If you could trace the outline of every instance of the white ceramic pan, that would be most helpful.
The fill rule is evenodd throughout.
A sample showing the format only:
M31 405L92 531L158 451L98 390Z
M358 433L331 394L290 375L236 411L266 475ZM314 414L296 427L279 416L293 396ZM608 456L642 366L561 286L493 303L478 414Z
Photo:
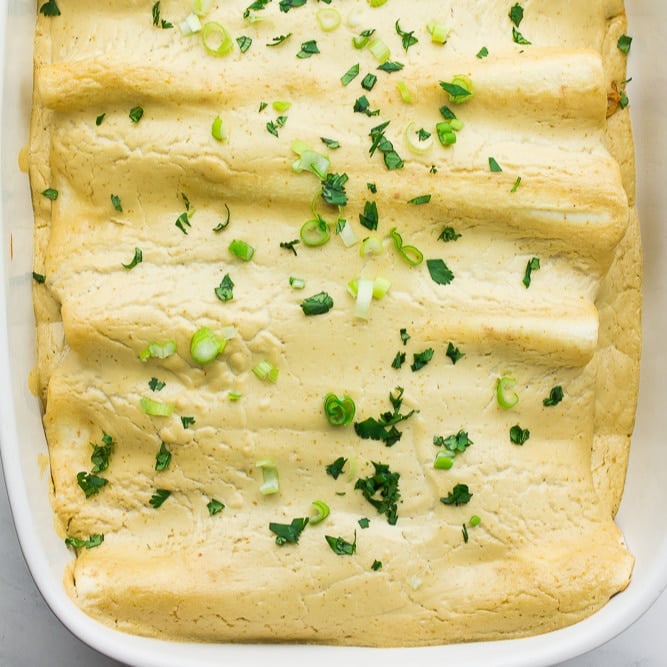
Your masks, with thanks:
M667 4L660 0L626 0L633 43L628 69L633 80L628 86L637 148L639 205L645 250L644 347L638 418L625 493L618 521L637 560L631 585L591 618L572 627L541 636L503 642L456 645L421 649L393 650L292 646L174 644L124 635L102 626L79 611L66 595L62 585L63 570L71 555L54 531L48 492L48 471L38 400L29 392L27 380L33 361L33 319L31 299L32 216L28 179L18 168L18 153L27 140L31 100L31 50L35 8L34 0L0 0L0 22L3 59L1 137L0 370L0 445L10 501L23 553L40 591L55 614L78 637L104 654L136 667L199 665L311 664L326 665L374 663L388 667L406 664L529 667L550 665L591 650L627 628L653 603L667 584L667 356L665 349L667 334L667 125L663 103L667 97L667 59L664 55L662 32L667 25Z

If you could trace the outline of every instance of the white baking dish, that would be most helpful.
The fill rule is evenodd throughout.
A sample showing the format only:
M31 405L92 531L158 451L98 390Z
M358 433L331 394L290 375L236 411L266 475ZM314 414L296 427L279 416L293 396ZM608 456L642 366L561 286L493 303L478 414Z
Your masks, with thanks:
M34 0L0 0L0 24L2 28L3 78L1 166L2 170L0 290L0 443L9 496L23 552L36 583L50 607L74 634L101 652L133 666L252 665L266 661L300 663L315 660L320 664L359 664L372 660L390 666L414 662L423 665L443 665L537 667L562 661L598 646L631 625L653 602L667 585L667 492L667 410L664 405L667 356L662 352L667 326L667 190L662 181L667 163L667 137L661 102L666 93L667 69L660 40L652 39L662 25L667 25L667 5L660 0L626 0L633 40L629 73L634 78L628 89L632 105L638 160L638 190L645 251L644 349L638 418L625 494L618 521L637 560L631 586L591 618L572 627L549 634L526 639L420 649L392 650L294 646L176 644L123 635L100 625L80 612L65 594L62 584L63 570L71 555L54 531L48 495L48 469L38 401L29 393L27 380L33 360L33 320L31 298L32 215L27 176L18 170L18 153L28 137L31 96L31 48L35 6Z

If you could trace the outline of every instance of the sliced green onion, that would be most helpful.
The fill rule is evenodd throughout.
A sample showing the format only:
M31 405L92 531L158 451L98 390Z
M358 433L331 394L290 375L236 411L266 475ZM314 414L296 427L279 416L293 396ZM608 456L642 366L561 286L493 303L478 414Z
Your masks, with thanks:
M341 14L334 8L321 8L316 13L316 18L321 29L326 32L332 31L339 27L341 23Z
M412 266L416 266L422 263L423 259L423 253L414 246L410 245L404 245L401 235L397 232L396 228L392 228L390 235L394 243L395 248L406 262Z
M234 41L228 31L219 22L211 21L204 24L201 30L202 42L205 49L209 54L219 57L227 55L233 50Z
M174 409L172 405L149 398L143 396L140 400L140 407L145 414L152 416L169 416L173 413Z
M390 288L391 283L388 279L381 277L376 277L373 283L373 298L377 300L382 299L386 294Z
M444 451L438 451L434 460L434 464L433 465L435 469L448 470L452 468L454 462L451 453Z
M306 221L302 226L300 230L300 237L305 245L313 247L324 245L329 240L330 236L329 227L327 223L321 216L317 216L317 218Z
M481 518L477 515L472 515L469 521L469 525L473 527L479 526L481 522Z
M404 135L406 142L411 150L415 153L420 154L424 154L432 148L434 139L432 133L426 137L422 137L416 129L416 124L412 122L406 127Z
M449 30L445 24L434 22L436 21L430 21L427 25L427 30L431 36L431 40L433 43L444 44L446 43L449 34Z
M263 481L259 488L261 495L269 495L278 493L280 490L280 485L277 467L271 459L264 459L256 462L256 467L261 468L263 477Z
M459 131L463 128L464 124L460 119L456 118L450 120L450 125L452 130L457 131Z
M358 318L367 320L369 318L370 308L373 297L374 281L366 278L360 278L357 283L357 292L354 315Z
M346 24L351 28L358 28L361 24L363 15L362 10L359 6L349 12L346 17Z
M139 355L140 360L145 362L150 358L164 359L176 353L177 348L176 344L172 339L163 343L151 342Z
M228 394L228 399L231 401L239 401L242 396L243 395L239 392L235 391L229 391Z
M519 398L515 391L511 391L511 387L517 382L514 377L508 375L504 375L497 380L496 390L496 396L498 404L504 409L508 410L514 407L518 403Z
M347 220L338 220L339 223L337 227L337 233L346 247L350 247L356 244L359 240L355 233L350 224Z
M212 330L206 327L202 327L196 331L191 340L190 351L192 357L194 361L200 364L207 364L215 360L220 353L224 350L226 344L226 340L217 336Z
M440 82L440 86L447 92L451 103L460 104L469 101L473 95L473 88L471 79L464 75L456 75L451 82Z
M197 15L193 13L191 13L181 22L179 26L182 34L185 36L189 36L201 31L202 27L201 21Z
M255 365L252 369L253 373L261 380L276 383L279 375L279 369L267 360L264 360Z
M309 521L310 525L315 525L321 522L329 516L330 512L330 508L325 502L317 500L312 502L312 505L315 509L317 513L315 516L310 516Z
M235 256L240 259L244 261L249 261L253 257L254 253L254 248L244 241L236 239L230 243L229 247L229 251Z
M277 100L272 103L273 110L279 113L283 113L287 111L291 108L292 104L291 102L284 100Z
M375 39L367 45L369 50L380 64L381 64L389 60L391 53L389 47L380 39Z
M354 298L356 299L358 292L358 278L354 278L356 279L351 279L347 284L347 290L350 295Z
M306 284L305 280L301 278L290 276L289 278L289 282L290 286L294 289L304 289Z
M404 81L400 81L396 84L402 99L404 103L411 104L413 101L412 96L407 86Z
M362 240L360 248L360 256L375 255L380 255L384 251L384 247L380 238L374 237L368 237Z
M388 1L386 0L368 0L370 6L373 7L379 7L383 5Z
M448 146L456 143L457 139L456 135L449 121L441 121L436 124L436 131L438 138L440 142L443 146Z
M330 161L328 157L312 149L302 141L297 139L292 143L292 150L299 155L299 159L293 162L292 169L298 173L305 170L311 171L321 179L325 179L330 165Z
M210 12L212 7L212 0L192 0L192 9L194 13L198 16L203 16Z
M340 426L349 425L354 418L356 410L356 406L352 398L347 395L341 398L332 393L328 393L324 399L324 409L327 419L332 426Z
M219 141L224 141L227 137L223 130L223 123L222 119L219 115L215 117L213 122L211 131L213 138Z

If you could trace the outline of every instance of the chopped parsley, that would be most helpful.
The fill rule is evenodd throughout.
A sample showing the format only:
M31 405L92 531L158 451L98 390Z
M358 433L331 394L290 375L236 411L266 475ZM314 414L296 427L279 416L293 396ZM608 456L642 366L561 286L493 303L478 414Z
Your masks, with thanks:
M540 261L538 257L533 257L528 261L522 281L525 287L528 288L530 287L532 279L532 272L540 269Z
M617 42L617 46L619 50L625 54L628 54L630 50L632 42L632 37L624 34L619 37Z
M403 341L403 345L406 345L408 341L411 337L408 332L406 328L401 328L399 334L400 332L400 336L402 343Z
M326 473L332 477L336 480L342 473L343 469L347 462L347 459L343 457L339 457L332 463L326 466Z
M40 7L40 11L44 16L51 17L62 15L57 5L56 0L49 0Z
M213 516L219 513L224 509L225 509L225 505L221 502L213 498L207 503L207 508L210 516Z
M389 60L379 65L377 69L385 72L390 73L396 72L401 70L405 67L403 64L397 61L389 61Z
M543 405L547 407L555 406L563 400L564 394L562 386L558 385L551 389L548 397L543 400Z
M167 448L165 442L162 440L160 448L156 456L155 470L159 472L167 469L171 461L172 455Z
M57 199L59 195L59 191L56 189L52 188L48 188L41 192L41 194L52 201L58 200Z
M433 445L443 447L454 454L463 453L470 446L474 444L466 431L460 430L458 433L450 435L446 437L440 436L433 436Z
M131 261L127 264L122 264L123 267L129 270L134 268L143 261L143 254L140 248L136 247L134 250L134 255Z
M449 342L447 348L446 352L446 356L451 359L452 363L456 364L465 354L461 352L459 348L455 346L452 342Z
M370 117L379 115L380 112L378 108L374 110L370 109L370 103L366 96L362 94L362 96L356 99L353 108L354 112L363 113Z
M297 58L304 59L310 58L313 55L320 53L316 40L309 40L302 43L299 51L297 54Z
M120 197L114 194L110 195L111 202L114 208L117 212L123 212L122 204L121 201Z
M391 367L395 369L400 369L404 363L406 359L406 353L400 351L396 353L396 354L392 362Z
M83 471L78 473L76 477L79 486L83 491L86 498L99 493L100 489L104 487L108 482L106 479L94 474Z
M346 72L340 79L342 84L346 86L359 75L360 67L358 63L349 68Z
M162 381L155 377L153 377L148 381L149 388L153 391L161 391L167 384L163 381Z
M252 38L248 36L242 35L236 38L237 43L241 52L242 53L246 53L252 44Z
M407 32L401 29L398 19L395 24L395 29L397 33L401 38L403 47L406 52L412 46L418 43L419 40L414 36L414 31Z
M287 116L283 115L279 115L274 121L270 121L266 123L266 128L269 133L276 137L279 137L279 129L283 127L287 120Z
M142 118L144 114L144 109L140 106L136 106L131 109L129 113L129 117L133 123L138 123Z
M399 486L400 473L392 472L387 464L372 462L374 473L366 478L359 478L355 484L355 490L360 490L364 498L381 514L385 515L390 525L396 525L398 517L398 503L401 497Z
M181 422L184 429L186 429L195 424L196 422L195 418L190 416L181 416Z
M512 193L516 192L521 183L522 179L519 175L516 180L511 190Z
M71 536L70 536L65 539L65 543L67 546L71 546L78 549L82 548L91 549L100 546L104 540L104 534L91 534L87 540Z
M225 302L229 301L233 299L233 289L235 285L228 273L222 278L219 286L214 289L215 293L217 297L220 301Z
M340 148L340 143L336 140L331 139L323 137L320 137L321 141L330 149L334 150Z
M371 91L375 85L377 81L377 76L371 73L369 73L362 79L361 84L362 88L368 91Z
M149 500L150 505L154 508L157 509L171 496L171 491L164 489L156 489L155 493L153 494Z
M431 348L427 348L427 349L419 353L413 353L413 362L411 365L411 369L414 373L419 370L428 364L432 359L435 351Z
M497 161L493 157L489 157L488 159L490 171L493 172L503 172L502 168Z
M290 31L289 33L273 37L271 42L267 43L266 46L273 47L277 46L281 44L291 37L292 33Z
M322 187L321 195L325 202L334 206L342 206L346 205L348 201L345 186L349 178L347 174L328 173L325 179L321 181Z
M44 284L46 281L46 276L42 274L37 273L33 271L32 274L33 279L36 283L40 284Z
M464 484L456 484L446 497L441 497L440 500L443 504L448 505L460 506L468 503L474 494L470 494L468 485Z
M286 13L290 11L290 9L298 7L305 5L307 0L280 0L279 6L281 11Z
M381 569L382 567L382 562L376 559L373 563L372 562L371 568L373 571L377 571Z
M426 261L429 273L433 281L437 283L437 284L446 285L450 284L454 278L454 273L450 270L442 259L427 259Z
M160 28L165 29L169 29L173 28L173 23L160 18L160 2L159 0L153 4L152 11L153 25Z
M303 311L304 315L309 316L324 314L328 312L332 308L334 304L333 300L328 293L323 291L305 299L300 305Z
M95 443L90 443L93 448L93 452L91 456L91 461L93 464L92 473L97 473L108 469L111 454L115 443L114 442L112 436L104 432L102 439L102 446Z
M297 257L296 245L300 244L300 239L295 239L288 242L280 242L279 246L284 249L291 251Z
M517 29L513 27L512 30L512 37L514 42L521 45L531 45L532 43L523 36Z
M417 411L413 409L405 415L400 412L402 405L404 388L400 387L396 387L396 396L390 392L389 398L393 408L392 412L387 411L381 414L379 418L368 418L363 421L354 423L355 432L361 439L369 439L383 441L388 448L397 443L402 438L402 432L395 428L397 424L410 418Z
M463 536L464 543L468 543L469 539L469 535L466 524L462 524L462 538Z
M388 170L393 170L403 168L404 162L395 150L390 140L385 137L385 130L391 121L386 121L370 130L371 146L369 150L370 156L373 156L376 150L379 150L383 155L385 165Z
M476 56L478 59L482 59L488 56L489 55L489 51L487 47L483 47L477 52Z
M361 517L358 521L359 526L363 529L367 529L370 525L370 519L366 517Z
M297 543L302 532L309 522L309 517L304 517L302 518L295 518L288 524L277 523L273 522L269 523L269 528L276 536L275 543L280 546L288 543L293 544Z
M408 204L417 205L421 205L429 203L431 200L432 194L425 194L413 198L407 201Z
M354 541L351 543L340 537L334 537L329 535L325 535L325 539L332 550L336 555L353 555L356 551L356 530L354 536Z
M518 424L511 427L509 433L510 438L511 442L517 445L523 445L530 437L530 430L521 428Z
M439 110L442 117L446 120L456 120L457 118L454 112L447 106L442 106Z
M106 113L101 113L103 114L98 115L95 120L96 126L100 126L104 120L106 115Z
M517 3L510 8L509 17L512 22L517 29L522 22L524 14L524 10L522 6Z
M450 226L446 226L438 237L438 240L441 240L445 242L452 242L458 240L462 235L456 232L454 228Z
M376 201L365 201L364 212L359 214L359 220L362 226L372 231L377 230L379 219Z

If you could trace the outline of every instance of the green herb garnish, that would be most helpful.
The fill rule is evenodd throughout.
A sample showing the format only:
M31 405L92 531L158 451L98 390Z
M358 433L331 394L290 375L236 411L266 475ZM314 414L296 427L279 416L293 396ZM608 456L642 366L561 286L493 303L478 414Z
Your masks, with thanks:
M333 299L329 295L329 294L323 291L304 300L300 305L305 315L308 316L318 315L327 313L334 305Z
M451 505L458 506L467 504L471 499L473 494L469 492L469 487L465 484L456 484L446 497L439 498L441 502L446 505Z
M309 522L309 517L304 517L302 518L294 518L290 524L283 524L273 522L269 523L269 528L276 536L275 543L280 546L288 543L293 544L297 543L302 532Z

